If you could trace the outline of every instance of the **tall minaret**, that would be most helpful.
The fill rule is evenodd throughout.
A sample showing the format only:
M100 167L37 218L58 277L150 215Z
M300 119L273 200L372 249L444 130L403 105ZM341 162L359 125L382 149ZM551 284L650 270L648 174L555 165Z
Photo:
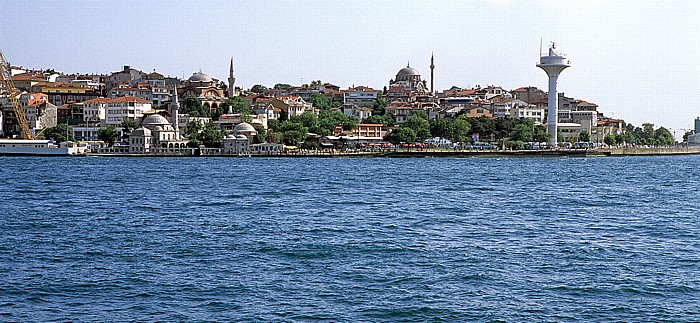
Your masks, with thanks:
M172 114L173 122L175 133L175 138L178 142L181 138L180 136L179 119L179 105L177 91L177 86L175 86L173 92L174 92L172 106Z
M236 80L234 72L234 59L235 58L231 57L230 66L230 68L228 80L229 84L228 93L228 97L233 97L236 95L235 90L235 80Z
M431 55L431 63L430 67L431 71L431 81L430 90L431 94L434 94L434 67L435 69L434 62L434 56L432 52Z
M548 108L547 131L550 137L549 140L549 145L553 147L557 145L558 134L557 131L558 112L557 101L557 80L559 75L565 68L570 67L570 63L563 54L557 52L554 42L552 43L549 49L548 55L543 57L541 52L540 64L535 65L544 70L547 74L549 78Z

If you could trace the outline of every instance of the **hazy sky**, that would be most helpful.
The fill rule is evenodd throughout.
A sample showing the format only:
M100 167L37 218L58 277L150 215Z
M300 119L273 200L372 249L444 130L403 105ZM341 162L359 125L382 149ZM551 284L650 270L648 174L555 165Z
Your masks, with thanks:
M247 88L255 84L291 83L296 85L318 79L341 86L364 85L382 89L408 61L428 79L430 52L435 54L435 88L441 90L452 86L499 85L507 89L531 85L547 90L546 74L536 67L541 39L555 42L571 61L572 67L563 72L559 80L559 92L599 104L599 111L637 125L647 121L674 129L688 128L700 113L700 21L700 1L554 1L550 0L514 1L122 1L17 1L1 0L0 5L0 48L11 63L31 68L51 68L68 73L105 73L120 70L124 64L146 71L156 70L167 75L186 77L199 70L219 79L227 78L230 56L235 56L237 85Z

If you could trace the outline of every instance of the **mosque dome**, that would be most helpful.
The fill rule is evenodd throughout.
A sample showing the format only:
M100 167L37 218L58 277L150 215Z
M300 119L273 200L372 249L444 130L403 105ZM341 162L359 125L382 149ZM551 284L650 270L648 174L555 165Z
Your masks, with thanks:
M244 123L237 124L233 129L234 133L238 134L242 132L253 133L257 133L257 132L253 126L248 123L242 122Z
M409 66L406 67L401 69L397 74L397 78L399 78L409 76L420 76L420 74L416 69L412 68Z
M163 127L159 126L156 126L154 130L155 131L163 131Z
M149 137L152 135L151 130L148 129L143 127L141 127L132 131L130 135L132 136Z
M201 72L195 72L188 80L188 81L193 82L213 82L213 79L209 76L208 75Z
M159 114L153 114L148 116L143 120L142 125L145 126L170 125L170 123L166 118Z

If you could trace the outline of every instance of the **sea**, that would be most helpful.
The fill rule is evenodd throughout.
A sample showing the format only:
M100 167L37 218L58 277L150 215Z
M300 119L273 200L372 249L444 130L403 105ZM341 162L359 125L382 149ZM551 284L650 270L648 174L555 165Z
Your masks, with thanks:
M700 156L659 157L528 158L156 158L78 157L0 157L0 322L247 321L416 322L700 322Z

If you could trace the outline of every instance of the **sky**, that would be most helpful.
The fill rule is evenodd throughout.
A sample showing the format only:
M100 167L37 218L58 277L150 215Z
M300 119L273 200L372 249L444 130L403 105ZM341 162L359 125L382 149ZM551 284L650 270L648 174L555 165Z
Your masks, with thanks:
M163 74L186 78L199 70L221 80L227 80L230 56L235 56L236 85L247 89L256 83L271 86L277 83L300 84L320 80L346 88L355 85L366 85L381 90L407 62L429 80L430 54L435 56L435 88L439 91L453 86L466 87L496 85L510 90L523 86L535 86L547 91L547 75L535 66L539 58L540 43L555 42L572 64L559 78L558 90L568 96L596 103L605 115L621 119L638 126L645 122L679 131L692 127L693 121L700 113L700 54L700 1L512 0L456 1L302 1L93 1L26 1L2 0L0 6L0 48L9 62L28 68L51 68L66 73L108 73L120 70L124 64L148 72L155 70Z

